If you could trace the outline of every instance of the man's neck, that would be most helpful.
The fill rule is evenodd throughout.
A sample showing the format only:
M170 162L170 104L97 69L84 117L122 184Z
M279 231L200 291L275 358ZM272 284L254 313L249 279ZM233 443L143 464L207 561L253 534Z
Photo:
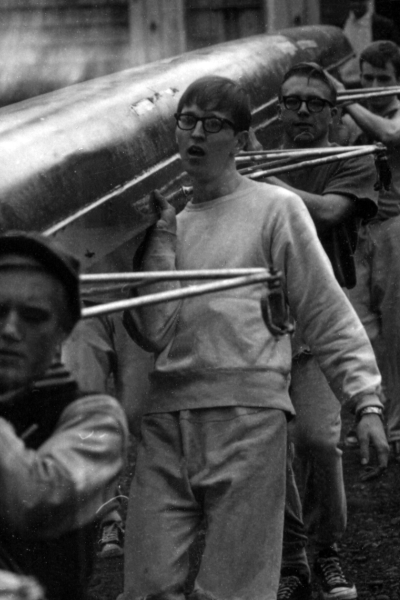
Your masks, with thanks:
M295 141L290 139L284 135L282 141L281 148L289 150L302 149L324 148L330 146L329 140L327 136L321 139L310 142L303 141L299 140L300 141Z
M239 186L243 182L243 178L235 169L231 172L225 173L218 179L211 181L193 181L193 204L197 203L211 201L230 194L234 193Z

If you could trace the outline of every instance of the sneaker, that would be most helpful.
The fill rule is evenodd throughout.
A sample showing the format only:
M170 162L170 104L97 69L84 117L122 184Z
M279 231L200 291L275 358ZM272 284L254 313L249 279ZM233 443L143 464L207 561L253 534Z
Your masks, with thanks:
M355 585L347 580L342 570L338 554L334 548L328 548L321 551L315 561L314 566L314 572L322 587L321 594L323 600L353 600L357 598L357 591Z
M108 558L123 555L124 530L122 521L108 521L101 524L101 528L100 530L101 534L98 543L99 547L98 556L101 558Z
M280 579L277 597L277 600L311 600L311 585L306 580L295 575L290 575L288 576L284 576Z

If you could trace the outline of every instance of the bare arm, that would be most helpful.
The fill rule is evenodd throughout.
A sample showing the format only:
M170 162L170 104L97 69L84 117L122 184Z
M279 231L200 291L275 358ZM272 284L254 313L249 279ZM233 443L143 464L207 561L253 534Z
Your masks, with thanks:
M277 177L270 177L267 181L272 184L280 186L296 194L302 199L308 210L314 222L319 233L327 230L333 226L338 224L345 220L353 214L355 210L355 203L351 198L340 194L330 193L323 195L314 194L297 189L285 183Z
M382 143L388 146L396 146L400 144L400 113L389 119L375 114L366 108L355 102L345 105L346 111L353 119L358 126L369 136L373 139ZM328 73L326 74L332 82L338 92L342 92L346 91L344 85Z
M362 130L372 138L379 141L388 146L396 146L400 144L400 113L391 119L384 118L371 112L367 109L357 103L355 103L345 107L348 113Z

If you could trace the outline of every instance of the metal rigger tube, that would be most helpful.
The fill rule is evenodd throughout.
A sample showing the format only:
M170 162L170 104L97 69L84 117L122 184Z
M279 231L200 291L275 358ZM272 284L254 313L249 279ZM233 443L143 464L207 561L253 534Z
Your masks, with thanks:
M135 298L97 305L92 307L82 309L82 318L88 318L121 311L134 308L152 305L159 303L166 302L223 290L271 281L279 283L280 279L280 275L273 275L266 269L261 272L248 275L242 277L238 277L211 283L189 286L181 289L157 293Z

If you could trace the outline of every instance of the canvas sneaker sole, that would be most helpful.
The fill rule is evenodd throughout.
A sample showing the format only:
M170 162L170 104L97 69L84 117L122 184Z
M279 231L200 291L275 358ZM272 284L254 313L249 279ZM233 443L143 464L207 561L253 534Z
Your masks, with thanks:
M105 544L98 553L97 556L100 558L108 558L112 557L121 556L125 553L122 547L117 544L109 543L110 544Z
M320 597L323 600L357 600L358 596L356 587L354 585L351 587L338 587L333 589L329 591L323 590L320 591Z

